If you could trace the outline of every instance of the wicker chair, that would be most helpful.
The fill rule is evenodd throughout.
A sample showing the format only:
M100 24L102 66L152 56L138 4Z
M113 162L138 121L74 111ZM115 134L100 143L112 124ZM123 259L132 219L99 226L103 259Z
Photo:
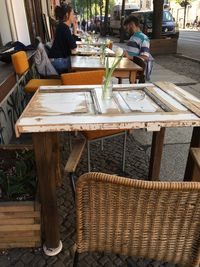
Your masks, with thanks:
M67 85L83 85L102 84L103 80L103 77L105 73L104 70L99 70L97 71L86 71L70 73L62 74L61 75L62 84ZM122 166L123 172L125 169L125 155L126 143L127 131L123 130L96 130L92 131L83 131L82 133L86 139L87 141L88 171L89 173L91 169L90 160L90 143L99 140L103 141L102 140L104 139L123 134L124 136L123 152L122 161ZM102 141L102 145L103 147L103 143Z
M154 182L137 180L100 173L89 173L81 176L78 180L76 188L76 207L77 229L77 248L74 260L74 266L77 266L79 252L106 252L170 262L178 264L185 267L197 267L200 262L200 183L196 182Z

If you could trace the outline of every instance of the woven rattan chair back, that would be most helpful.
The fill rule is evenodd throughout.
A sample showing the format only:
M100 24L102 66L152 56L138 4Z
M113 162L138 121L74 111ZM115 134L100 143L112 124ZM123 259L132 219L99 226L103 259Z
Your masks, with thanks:
M131 256L142 257L151 259L176 263L186 267L193 266L197 267L200 260L200 183L194 182L159 182L141 181L99 173L89 173L80 177L77 183L76 194L77 237L77 253L90 251L103 252L108 252Z

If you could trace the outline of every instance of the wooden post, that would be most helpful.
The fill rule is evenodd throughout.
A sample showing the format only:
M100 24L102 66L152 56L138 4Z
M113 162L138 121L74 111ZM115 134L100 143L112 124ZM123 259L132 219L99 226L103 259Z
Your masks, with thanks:
M120 23L121 27L120 32L120 43L123 43L124 41L124 28L123 23L124 25L124 20L125 6L125 0L122 0L121 11L121 19Z
M163 9L163 6L164 0L158 0L160 1L154 0L153 1L153 29L152 36L153 34L153 39L159 39L161 38L162 26Z
M159 181L160 177L160 170L162 154L164 141L165 132L165 128L160 128L162 129L158 132L153 132L152 145L151 150L151 154L149 168L149 180Z
M190 152L190 149L189 152L186 166L184 178L184 181L191 181L193 176L194 167L195 165L194 161ZM193 147L200 147L200 127L194 127L193 130L192 138L191 139L190 148Z
M57 166L56 160L58 160L58 154L57 133L33 133L33 142L35 154L36 162L39 184L39 188L41 204L42 212L43 223L45 236L45 245L49 248L56 248L59 246L60 236L59 232L58 215L57 207L55 175Z

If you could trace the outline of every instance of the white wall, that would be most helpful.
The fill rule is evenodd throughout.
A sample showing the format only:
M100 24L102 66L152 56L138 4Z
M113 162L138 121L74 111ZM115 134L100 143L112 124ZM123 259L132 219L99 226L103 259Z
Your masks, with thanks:
M30 43L30 39L28 27L26 15L25 11L24 0L11 0L13 11L15 21L15 25L17 34L17 38L18 40L26 45L29 45Z
M3 46L4 45L10 41L12 41L12 36L10 28L6 6L6 1L8 0L0 0L0 31L2 42Z

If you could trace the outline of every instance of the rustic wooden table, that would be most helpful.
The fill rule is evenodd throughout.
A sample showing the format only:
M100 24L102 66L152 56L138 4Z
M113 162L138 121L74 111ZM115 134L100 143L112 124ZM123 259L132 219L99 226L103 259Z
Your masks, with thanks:
M149 173L149 180L159 180L160 169L165 130L166 127L193 127L193 134L191 142L191 146L200 147L200 100L178 87L170 83L164 82L159 82L155 84L114 85L113 96L112 100L102 100L102 91L100 86L60 86L42 87L37 91L20 117L16 124L16 135L19 136L23 133L32 133L37 165L38 174L45 235L45 245L50 248L58 249L60 239L56 198L55 176L59 176L59 155L57 134L62 131L77 131L119 129L133 129L144 128L148 131L153 131L153 135ZM185 176L185 180L189 180L194 168L193 162L189 153Z
M105 65L101 63L100 57L96 56L89 56L91 57L83 56L74 56L72 57L71 58L71 66L72 70L77 71L97 70L101 69L105 69ZM141 67L136 64L132 61L124 57L120 62L119 64L114 71L113 75L114 77L125 78L129 77L131 82L131 83L135 83L137 71L141 71L142 69ZM112 64L115 58L113 57L109 57L109 66L112 66Z

